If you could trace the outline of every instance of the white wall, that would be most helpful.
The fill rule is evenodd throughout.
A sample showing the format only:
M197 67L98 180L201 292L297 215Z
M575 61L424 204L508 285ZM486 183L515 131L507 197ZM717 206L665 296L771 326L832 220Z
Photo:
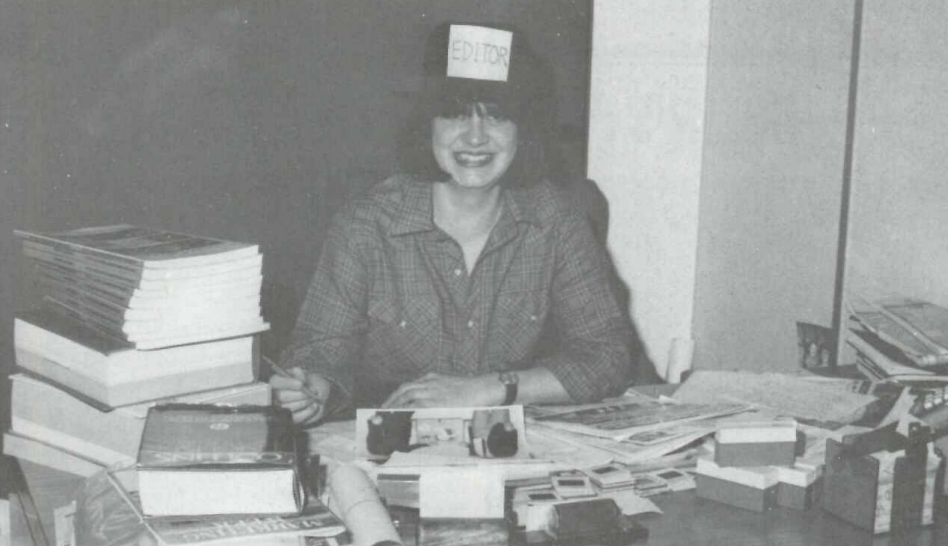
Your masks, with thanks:
M694 311L695 368L791 371L800 367L796 322L832 325L852 36L853 1L849 0L790 0L751 2L736 0L712 0L706 114Z
M595 0L591 78L588 176L597 182L610 204L609 245L619 273L631 289L631 311L652 360L663 377L672 338L691 339L696 262L697 233L708 50L710 0Z

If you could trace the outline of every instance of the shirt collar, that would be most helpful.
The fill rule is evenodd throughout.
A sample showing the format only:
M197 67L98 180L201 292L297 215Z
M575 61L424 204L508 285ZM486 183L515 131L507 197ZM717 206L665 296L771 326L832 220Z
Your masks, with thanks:
M406 185L398 212L391 225L390 230L391 235L401 235L434 230L436 227L433 220L432 197L432 182L413 179ZM501 197L504 209L503 222L508 213L512 223L526 222L536 225L538 221L537 216L537 196L527 188L504 188Z
M432 200L432 183L411 178L405 186L402 199L390 227L390 234L399 235L433 230L435 226L433 219Z

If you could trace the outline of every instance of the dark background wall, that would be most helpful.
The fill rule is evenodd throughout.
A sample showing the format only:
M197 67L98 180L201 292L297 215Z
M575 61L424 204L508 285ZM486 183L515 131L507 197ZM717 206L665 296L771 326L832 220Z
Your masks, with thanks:
M274 326L263 347L272 355L280 349L292 324L320 247L322 228L341 200L390 174L395 168L395 139L408 111L406 96L418 82L424 38L433 26L445 20L505 20L527 30L533 45L547 56L557 69L560 123L569 129L565 149L583 158L587 110L590 2L582 0L491 0L475 2L436 0L278 0L269 2L218 0L0 0L0 371L8 372L13 366L12 318L16 309L29 305L36 293L12 233L13 229L52 230L125 222L259 243L265 256L264 314Z

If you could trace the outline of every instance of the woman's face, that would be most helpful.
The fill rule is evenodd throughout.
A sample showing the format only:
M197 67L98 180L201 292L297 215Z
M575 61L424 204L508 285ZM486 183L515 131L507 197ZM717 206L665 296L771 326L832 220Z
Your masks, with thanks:
M436 117L432 122L432 146L435 159L439 166L450 175L454 183L464 188L489 188L496 184L508 169L516 155L518 133L516 124L509 119L493 114L490 109L478 104L470 112L452 117Z

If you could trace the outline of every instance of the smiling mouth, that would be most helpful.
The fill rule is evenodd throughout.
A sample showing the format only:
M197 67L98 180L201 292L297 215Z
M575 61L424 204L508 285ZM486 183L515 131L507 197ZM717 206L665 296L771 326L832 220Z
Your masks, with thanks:
M456 152L453 154L456 162L463 167L472 168L482 167L490 163L494 158L495 154L491 153Z

